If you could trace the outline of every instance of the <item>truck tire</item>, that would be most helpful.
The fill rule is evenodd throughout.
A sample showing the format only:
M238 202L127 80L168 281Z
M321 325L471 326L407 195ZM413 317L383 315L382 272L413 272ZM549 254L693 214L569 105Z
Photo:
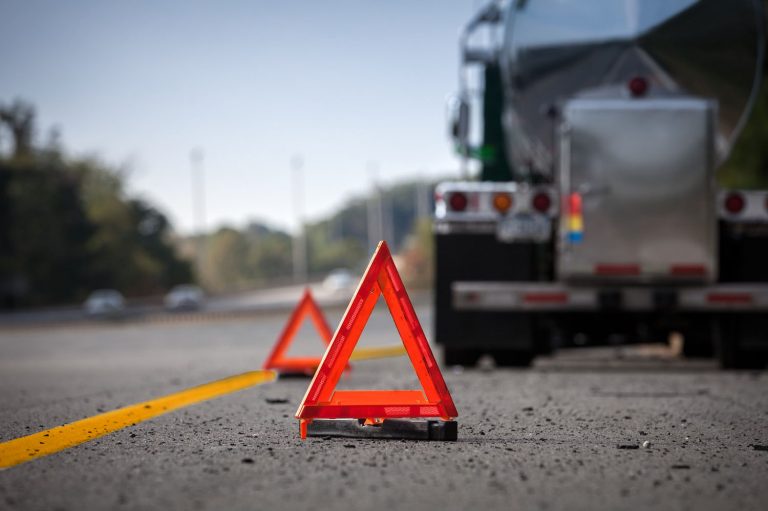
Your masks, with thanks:
M720 321L721 327L718 342L718 354L721 366L725 369L763 369L768 361L768 317L761 314L731 314L723 317Z
M494 350L490 353L494 360L497 367L529 367L535 357L535 353L531 350L523 350L504 349L500 350Z
M682 353L685 358L710 358L714 357L716 352L715 341L720 331L719 318L707 318L705 319L697 319L691 322L683 331L683 340Z
M438 233L435 237L435 287L434 341L443 347L443 361L447 365L475 366L482 355L491 355L496 361L497 366L528 366L537 350L534 330L536 321L531 313L485 310L458 310L453 307L452 289L453 283L462 281L483 282L521 282L540 281L551 275L551 263L543 254L552 253L551 244L521 243L508 244L499 242L494 234Z
M687 337L685 337L682 350L682 353L685 358L695 359L710 358L714 357L714 348L711 343L704 342Z
M483 354L481 350L465 348L445 347L443 350L443 363L447 366L453 366L472 367L476 365L479 359Z
M720 364L723 369L754 370L762 369L766 364L765 357L757 356L750 352L732 347L723 349L720 353Z

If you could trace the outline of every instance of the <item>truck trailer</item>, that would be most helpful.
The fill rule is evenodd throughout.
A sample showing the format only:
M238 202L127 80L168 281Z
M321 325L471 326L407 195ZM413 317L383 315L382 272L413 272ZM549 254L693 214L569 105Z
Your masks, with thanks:
M451 135L465 167L474 160L478 178L439 183L435 190L435 341L443 346L445 364L472 366L484 355L490 355L498 366L527 366L538 355L567 347L667 341L675 332L683 337L683 354L690 357L717 356L724 368L763 367L768 359L768 191L724 189L717 185L717 170L727 158L753 106L763 72L765 18L760 0L514 0L489 3L470 20L461 35L460 93L451 101Z

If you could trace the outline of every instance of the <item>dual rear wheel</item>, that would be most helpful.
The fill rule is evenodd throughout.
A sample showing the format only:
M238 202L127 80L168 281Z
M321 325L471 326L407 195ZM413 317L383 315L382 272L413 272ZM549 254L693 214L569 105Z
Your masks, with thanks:
M768 365L768 314L741 314L724 314L699 319L690 323L683 333L684 339L682 353L685 358L708 358L717 357L723 369L761 369ZM525 367L530 366L537 353L533 345L529 348L501 348L497 342L491 347L471 347L451 345L444 346L443 359L445 365L472 367L476 365L483 356L487 355L494 359L496 367ZM538 337L548 337L544 331Z
M487 355L493 358L494 362L497 367L526 367L530 366L535 355L532 350L508 349L478 350L480 349L465 348L445 347L443 353L443 360L445 365L452 366L460 366L471 367L476 366L482 356Z

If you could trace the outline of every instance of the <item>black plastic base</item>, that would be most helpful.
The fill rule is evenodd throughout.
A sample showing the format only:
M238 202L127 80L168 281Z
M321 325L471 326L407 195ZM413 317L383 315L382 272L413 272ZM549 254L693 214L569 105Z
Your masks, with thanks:
M278 379L311 379L315 373L300 372L278 372Z
M381 439L427 440L436 441L457 441L457 421L385 419L381 425L364 425L363 421L354 419L338 420L325 420L317 419L308 424L307 433L308 437L335 437Z

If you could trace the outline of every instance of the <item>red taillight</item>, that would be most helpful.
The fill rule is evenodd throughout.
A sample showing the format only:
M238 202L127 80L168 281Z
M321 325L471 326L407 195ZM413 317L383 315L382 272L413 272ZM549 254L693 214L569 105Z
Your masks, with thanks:
M453 192L450 196L449 201L449 205L452 211L463 211L466 209L468 202L467 197L464 193L460 192Z
M731 193L726 196L724 203L724 207L728 213L734 214L738 214L744 209L745 205L745 199L741 194L737 193Z
M551 200L550 196L546 193L541 192L536 194L533 198L532 203L533 208L537 211L541 213L547 213L551 206Z
M639 97L645 95L647 91L648 87L648 81L643 77L638 77L633 78L629 81L627 85L630 92L633 97Z

